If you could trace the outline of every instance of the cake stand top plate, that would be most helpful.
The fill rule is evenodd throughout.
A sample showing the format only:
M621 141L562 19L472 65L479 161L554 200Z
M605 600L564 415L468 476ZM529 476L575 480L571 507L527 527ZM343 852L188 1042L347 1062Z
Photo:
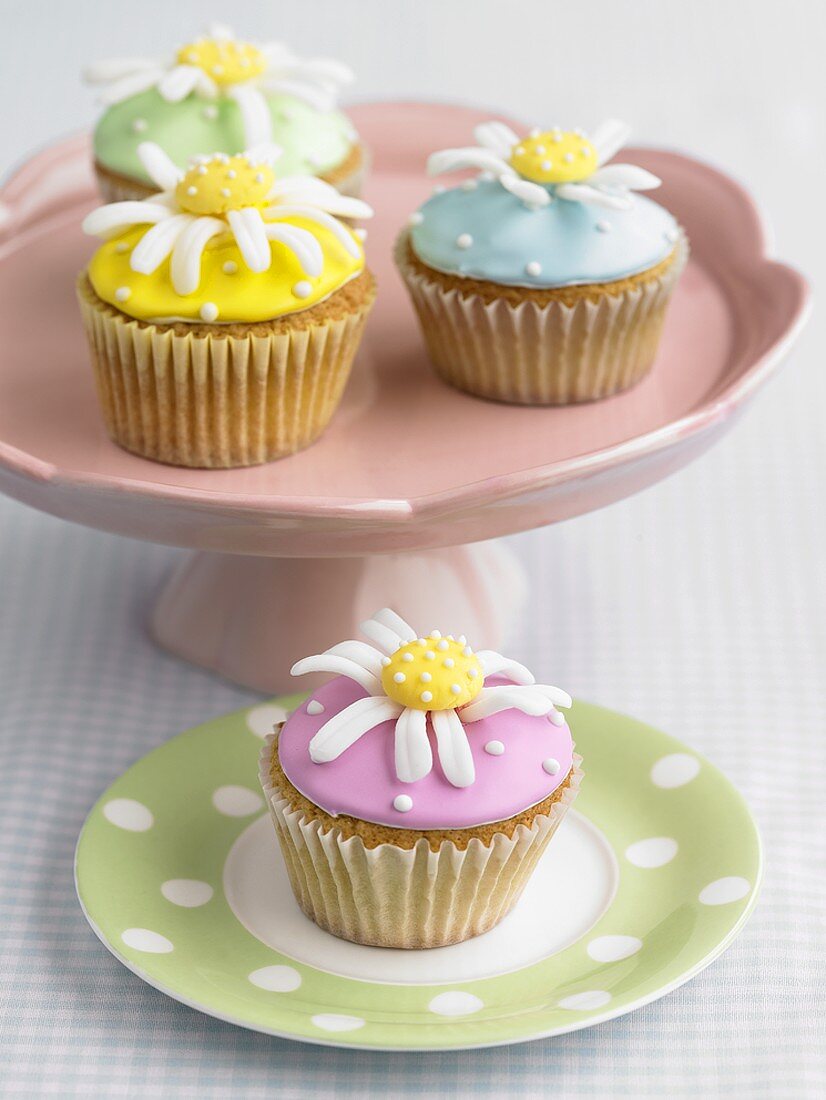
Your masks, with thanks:
M335 556L453 545L548 524L603 506L649 485L687 462L712 442L779 362L804 321L807 284L795 270L770 260L759 212L743 188L712 167L672 151L629 149L627 158L656 172L664 181L657 198L677 215L689 235L693 255L675 294L657 362L649 377L631 391L608 400L569 408L524 408L491 403L451 390L429 368L417 322L391 258L393 239L411 211L430 193L424 159L434 149L468 143L473 126L489 116L467 108L421 103L377 103L355 107L351 114L374 159L366 195L377 211L367 242L369 261L379 280L379 297L341 407L322 440L305 452L265 466L227 471L190 470L156 464L124 452L108 440L99 414L85 340L74 298L74 278L95 247L80 231L81 216L97 202L85 135L63 141L27 160L0 193L0 489L40 509L83 523L135 537L187 547L278 556Z

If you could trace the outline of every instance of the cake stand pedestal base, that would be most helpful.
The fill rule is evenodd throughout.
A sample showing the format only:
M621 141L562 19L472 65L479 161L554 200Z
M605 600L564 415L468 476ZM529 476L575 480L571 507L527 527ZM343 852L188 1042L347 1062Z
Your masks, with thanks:
M522 565L501 542L493 541L435 550L346 558L283 559L199 551L181 564L166 583L150 620L152 638L175 655L243 685L272 695L297 690L288 670L302 656L323 651L336 641L358 637L358 625L381 607L389 605L418 629L467 634L473 645L497 648L520 613L526 589ZM312 687L312 677L301 677L301 691Z

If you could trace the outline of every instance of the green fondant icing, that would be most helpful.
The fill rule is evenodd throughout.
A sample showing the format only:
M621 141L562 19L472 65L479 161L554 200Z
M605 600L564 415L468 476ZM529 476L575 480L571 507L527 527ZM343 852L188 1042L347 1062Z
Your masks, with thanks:
M143 141L154 141L179 165L184 166L191 156L216 152L231 154L242 152L245 144L240 112L235 102L227 98L211 101L192 95L177 103L167 102L154 88L107 108L94 131L94 153L98 162L112 171L147 183L151 183L137 156L137 147ZM353 127L341 112L319 112L302 101L286 95L271 95L268 100L273 121L273 140L284 150L277 164L278 175L306 174L315 175L329 171L345 159L353 143Z

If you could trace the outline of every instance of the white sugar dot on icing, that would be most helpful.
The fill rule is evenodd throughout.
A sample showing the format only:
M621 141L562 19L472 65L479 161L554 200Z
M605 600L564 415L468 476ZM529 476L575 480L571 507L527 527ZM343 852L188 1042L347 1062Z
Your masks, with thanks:
M393 805L396 810L403 813L408 812L413 808L413 799L408 795L402 794L394 797Z
M312 292L312 286L307 280L301 280L293 286L292 291L295 297L303 299L309 297Z
M451 1017L468 1015L480 1011L484 1006L484 1002L476 995L460 990L451 990L439 994L432 998L428 1005L429 1010L438 1015Z
M223 272L228 275L236 274L238 270L238 266L236 262L231 260L223 263L222 268Z
M381 663L383 667L387 667L391 664L391 660L389 656L385 656L381 658Z
M417 226L423 223L424 217L422 213L417 210L409 215L408 220L408 224L412 226Z
M120 241L115 246L115 252L121 254L129 252L130 246L126 242Z
M600 220L596 223L595 227L597 231L602 233L606 233L610 232L612 227L610 222L606 220Z
M462 689L460 684L455 683L450 686L451 693L457 695L461 693Z
M432 701L433 696L431 691L423 691L420 696L421 701L428 702Z
M234 179L238 176L234 169L229 169L226 174L228 179Z
M263 739L273 732L275 726L286 720L287 712L283 707L273 704L262 704L249 710L246 715L246 724L251 733Z
M445 658L442 665L446 668L452 668L455 666L455 662L453 658Z
M542 271L541 264L537 261L531 261L526 264L526 272L529 276L536 277L540 275Z
M574 157L572 153L569 152L564 154L563 159L566 163L573 163Z
M636 842L628 846L625 851L625 858L635 866L644 869L653 869L664 865L671 861L676 855L678 850L678 844L675 839L668 837L651 837Z
M437 644L436 649L442 652L446 651L449 647L449 642L445 639L441 639Z
M700 769L700 762L696 757L685 753L674 753L663 757L654 764L651 770L650 776L653 783L660 788L671 789L685 785L696 777Z
M102 812L104 816L111 824L130 832L143 832L152 827L154 820L152 813L145 805L136 800L128 798L118 798L111 800L104 804Z
M136 133L142 133L146 131L148 126L147 120L143 118L135 118L132 123L132 130Z
M491 740L484 745L484 751L488 754L494 756L501 756L505 750L505 746L503 742L499 740Z
M552 167L552 162L549 160L543 160L541 163L542 170L546 171L550 171Z
M148 929L136 927L124 930L121 935L122 941L130 948L143 952L155 954L162 954L174 951L174 945L167 937Z
M299 988L302 982L301 976L297 970L290 966L282 965L270 965L255 970L247 976L250 983L263 990L270 992L284 993L291 992Z
M707 885L699 894L699 900L703 905L714 906L728 904L739 900L746 896L751 890L751 885L745 878L738 876L729 876L717 880Z
M261 796L249 788L237 785L227 785L218 788L213 792L212 799L213 806L222 814L232 817L242 817L247 816L261 809L263 804Z
M210 121L215 120L218 116L218 109L214 104L210 104L203 107L202 114L204 118Z
M192 908L199 907L205 904L212 898L214 891L211 885L203 881L190 879L170 879L161 884L161 894L171 903L184 908Z
M400 684L406 682L406 675L401 672L397 672L393 675L393 679L395 683Z
M115 291L115 297L118 302L125 302L130 298L132 291L128 286L120 286Z
M343 1032L355 1030L365 1026L365 1020L360 1017L350 1015L326 1013L311 1016L311 1022L320 1029L329 1032Z
M431 650L427 650L424 655L425 659L430 660L435 659L435 652Z
M414 659L413 653L407 653L403 654L402 658L403 662L407 663L411 663Z
M196 195L198 190L195 185L191 185L186 188L187 195L192 196Z
M563 998L558 1003L559 1007L567 1010L580 1011L592 1010L602 1007L610 1002L611 997L608 992L601 990L589 990Z
M231 196L231 192L230 188L225 187L220 189L220 193L222 197L228 198Z
M476 668L469 669L467 674L469 678L474 679L477 677L478 673Z
M629 957L639 952L643 945L641 939L633 936L615 934L597 937L589 942L587 949L589 956L596 961L605 963L619 961Z
M206 322L209 323L213 322L217 319L219 311L217 305L212 302L205 302L200 308L199 313L200 317Z
M325 706L318 700L313 699L308 702L306 709L306 713L310 715L317 715L325 712Z
M467 233L461 233L456 239L456 246L461 249L467 249L471 247L473 243L473 238L471 234Z
M554 758L550 757L543 760L542 765L544 771L550 775L556 775L560 769L560 762Z
M432 681L432 674L428 672L422 672L419 677L420 681L425 682L423 683L428 683Z

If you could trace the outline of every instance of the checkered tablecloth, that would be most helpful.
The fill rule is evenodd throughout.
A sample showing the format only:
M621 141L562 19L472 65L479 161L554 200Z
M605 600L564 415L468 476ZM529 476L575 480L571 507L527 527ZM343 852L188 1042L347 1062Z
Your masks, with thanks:
M72 883L72 851L85 814L104 787L141 754L179 730L257 698L156 650L143 629L158 586L181 552L85 530L0 499L0 1077L8 1095L177 1096L663 1096L816 1097L826 1090L824 1059L826 848L823 809L826 786L824 580L823 447L817 426L826 387L804 345L791 369L775 383L730 438L692 468L634 499L569 524L511 540L531 576L534 611L508 650L582 697L632 713L692 742L742 788L757 815L765 841L767 865L762 898L745 932L721 959L688 985L631 1015L569 1036L489 1051L409 1055L316 1049L243 1031L170 1001L120 966L94 937L80 913Z

